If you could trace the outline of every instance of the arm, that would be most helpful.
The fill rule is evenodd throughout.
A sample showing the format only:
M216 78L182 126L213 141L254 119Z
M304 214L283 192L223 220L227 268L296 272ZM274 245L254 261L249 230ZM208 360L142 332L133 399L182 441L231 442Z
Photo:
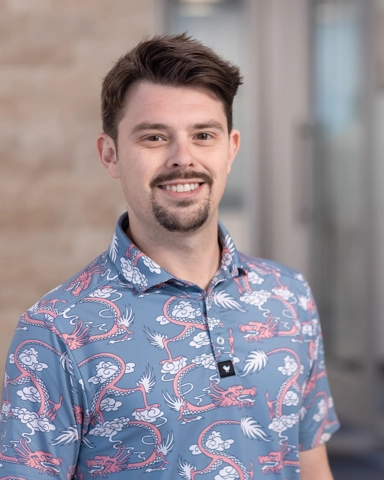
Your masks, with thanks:
M56 479L64 480L74 468L78 455L82 424L75 416L74 406L82 407L82 389L76 388L77 382L70 359L66 357L67 351L66 346L58 335L54 334L44 323L33 317L29 311L28 321L21 322L14 336L7 361L3 395L2 412L0 424L0 478L21 478L29 480L52 476Z
M330 469L328 461L327 453L325 444L320 446L309 450L301 451L300 454L300 467L301 473L300 480L333 480L333 476Z

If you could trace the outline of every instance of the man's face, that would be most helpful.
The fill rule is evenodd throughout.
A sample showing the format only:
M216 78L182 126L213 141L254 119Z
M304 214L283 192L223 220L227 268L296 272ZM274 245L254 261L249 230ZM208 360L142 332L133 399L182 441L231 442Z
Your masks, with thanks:
M166 86L143 82L138 82L130 87L127 96L124 116L118 126L118 149L112 152L111 140L104 133L99 137L98 146L103 163L114 178L120 178L124 194L127 201L131 228L137 225L151 229L161 227L169 231L182 232L191 232L197 230L209 221L217 221L218 205L223 194L227 177L239 145L239 133L234 130L228 134L226 117L222 103L209 89Z

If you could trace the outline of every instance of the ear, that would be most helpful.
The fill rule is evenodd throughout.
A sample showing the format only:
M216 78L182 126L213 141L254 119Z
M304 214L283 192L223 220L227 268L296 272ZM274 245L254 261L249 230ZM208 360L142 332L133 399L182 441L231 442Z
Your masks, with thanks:
M240 132L237 130L232 130L229 136L229 151L228 160L227 173L229 174L231 170L232 165L236 155L240 147Z
M115 144L113 140L110 136L105 133L100 133L97 137L96 144L97 150L100 158L103 165L111 176L116 179L120 177L117 158L117 153Z

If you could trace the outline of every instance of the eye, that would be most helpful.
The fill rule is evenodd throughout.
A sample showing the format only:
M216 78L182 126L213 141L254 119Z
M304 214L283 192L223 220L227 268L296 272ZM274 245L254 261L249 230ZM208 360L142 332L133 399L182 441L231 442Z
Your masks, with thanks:
M145 140L147 140L151 142L157 142L163 140L163 138L159 135L150 135L145 138Z
M212 137L213 136L207 133L200 133L196 135L196 139L199 140L210 140Z

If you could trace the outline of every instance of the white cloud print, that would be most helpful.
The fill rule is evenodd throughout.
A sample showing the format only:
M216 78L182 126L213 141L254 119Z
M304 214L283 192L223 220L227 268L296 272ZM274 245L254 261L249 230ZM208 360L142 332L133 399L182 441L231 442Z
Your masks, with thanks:
M273 288L273 290L272 290L276 296L279 296L283 298L284 300L288 300L289 298L293 296L293 293L288 290L289 289L283 288Z
M117 401L110 397L109 397L107 398L106 398L101 401L100 406L101 410L108 412L113 411L117 411L118 409L122 404L122 402Z
M96 298L109 298L114 292L118 291L109 286L106 286L98 289L97 289L89 295L89 297Z
M2 404L1 414L5 416L9 416L8 415L11 409L11 405L10 402L6 401L5 400Z
M105 422L97 425L88 432L92 435L102 437L106 437L110 439L124 428L128 426L129 422L129 418L125 417L121 417L119 418L115 418L114 420Z
M107 362L101 361L96 367L96 376L90 377L87 381L94 384L102 384L106 382L108 378L109 378L117 373L118 369L116 365L109 361Z
M293 413L289 415L284 415L280 417L275 417L269 425L268 428L273 431L277 433L280 433L292 427L297 424L299 419L299 415L297 413Z
M278 369L283 375L287 375L288 376L293 374L296 373L297 369L298 369L298 365L293 357L287 356L284 359L285 364L284 367L278 367Z
M199 348L203 346L211 344L210 343L209 337L207 333L208 332L201 332L194 336L192 341L188 344L191 346L197 348Z
M198 455L202 453L199 447L197 446L199 445L191 445L189 448L190 452L191 450L192 455Z
M166 317L162 315L161 315L156 318L156 320L157 322L161 324L159 325L164 325L170 323L168 319L166 319Z
M305 296L299 295L298 300L299 300L299 304L300 308L301 308L305 311L307 311L309 306L310 298L309 298Z
M268 300L271 295L271 293L267 291L261 290L257 291L247 292L243 295L240 298L241 301L247 304L253 305L254 306L261 307Z
M175 305L172 311L172 316L176 318L189 319L194 319L201 316L201 311L199 308L195 309L189 301L181 301L176 305Z
M208 317L207 319L209 330L212 331L213 329L222 325L222 323L219 319Z
M232 439L223 440L221 437L221 433L216 431L212 431L212 432L208 437L205 443L206 448L217 451L222 452L225 450L230 448L230 447L234 442L234 440Z
M132 416L138 421L146 422L151 423L155 423L157 419L163 417L164 413L163 411L156 407L152 407L148 410L144 410L140 409L135 410L132 412Z
M196 356L193 360L192 358L192 363L198 364L203 366L204 368L209 369L215 370L216 369L216 365L215 360L213 354L203 354L200 356Z
M317 405L318 409L318 413L317 413L313 415L313 419L317 422L321 422L324 419L327 412L327 403L325 399L321 399L318 403Z
M144 265L146 265L150 271L152 273L159 274L161 273L161 269L159 265L157 264L147 256L144 256L142 257Z
M214 480L230 480L239 478L239 476L237 472L234 467L228 465L218 472L220 473L214 477Z
M165 362L162 367L161 372L161 373L174 375L179 371L186 366L187 361L186 357L181 357L180 359L174 360L171 362Z
M13 417L19 420L24 424L30 428L33 435L37 431L44 432L48 432L53 431L57 428L45 417L37 415L37 413L28 411L26 408L16 407L12 410Z
M125 371L125 373L128 374L134 372L135 368L135 363L131 362L127 363L126 362L125 368L126 366Z
M290 390L286 394L283 401L283 404L289 406L297 406L299 403L299 398L296 392L294 392Z
M132 260L122 257L120 259L121 267L124 277L132 284L141 286L146 287L148 283L147 278L142 274L138 268L134 266Z
M264 279L258 275L255 271L250 271L248 274L248 279L249 283L254 284L262 284L264 281Z
M23 350L20 354L19 359L22 364L32 370L38 371L42 371L44 369L48 368L48 365L44 363L38 361L38 354L37 350L33 348Z
M323 433L321 437L320 444L322 444L326 442L331 438L331 434L327 433Z
M41 398L40 394L36 388L32 386L28 387L25 387L21 390L17 390L17 395L21 397L22 400L28 400L32 402L40 402Z
M314 334L312 322L305 322L307 323L303 323L302 327L302 331L303 335L313 336Z

